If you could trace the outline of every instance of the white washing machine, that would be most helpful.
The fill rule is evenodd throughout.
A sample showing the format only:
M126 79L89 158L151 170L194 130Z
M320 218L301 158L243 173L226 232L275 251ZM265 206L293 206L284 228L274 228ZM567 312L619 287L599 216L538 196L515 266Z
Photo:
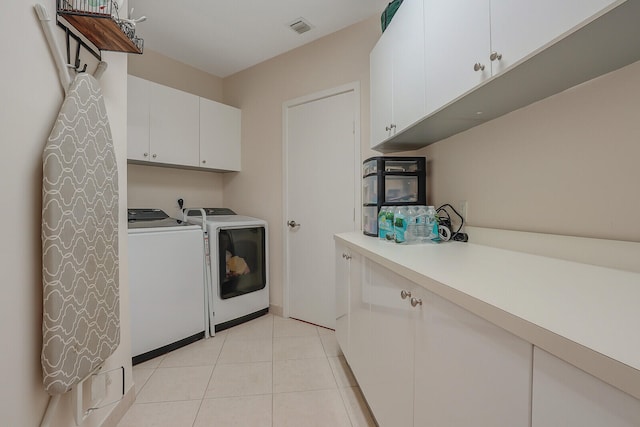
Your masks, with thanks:
M128 248L130 303L132 338L132 355L134 365L188 344L208 335L206 301L204 243L202 227L169 217L166 213L158 209L128 209Z
M210 246L210 264L209 317L211 331L219 331L266 314L269 307L268 226L266 221L256 218L238 215L226 208L185 208L185 219L191 224L202 224L202 215L199 209L204 209Z

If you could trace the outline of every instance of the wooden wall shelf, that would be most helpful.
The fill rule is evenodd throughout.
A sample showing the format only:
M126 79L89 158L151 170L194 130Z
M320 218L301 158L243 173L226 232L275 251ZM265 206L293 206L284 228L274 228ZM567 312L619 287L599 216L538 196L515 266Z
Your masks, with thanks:
M82 39L85 43L90 42L89 46L93 45L98 50L113 51L142 54L142 39L136 39L140 41L139 46L124 33L116 21L109 16L93 15L82 15L58 12L58 24L69 30Z

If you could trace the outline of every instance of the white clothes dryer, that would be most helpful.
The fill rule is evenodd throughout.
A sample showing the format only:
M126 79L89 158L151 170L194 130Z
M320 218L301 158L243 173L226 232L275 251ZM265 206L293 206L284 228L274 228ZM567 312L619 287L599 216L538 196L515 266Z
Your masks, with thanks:
M199 209L204 209L210 248L210 264L211 276L209 293L209 318L211 331L219 331L266 314L269 308L269 268L268 245L268 226L266 221L257 218L238 215L228 208L186 208L185 213L185 220L192 224L202 224L202 215Z

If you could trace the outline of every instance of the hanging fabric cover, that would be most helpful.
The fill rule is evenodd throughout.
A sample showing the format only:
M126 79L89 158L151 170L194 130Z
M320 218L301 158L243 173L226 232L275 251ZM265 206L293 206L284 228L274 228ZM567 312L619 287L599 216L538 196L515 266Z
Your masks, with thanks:
M92 75L81 73L75 77L68 91L43 153L42 223L43 297L43 341L41 358L45 391L52 395L65 393L99 367L115 350L120 343L118 233L118 171L109 123L99 83Z

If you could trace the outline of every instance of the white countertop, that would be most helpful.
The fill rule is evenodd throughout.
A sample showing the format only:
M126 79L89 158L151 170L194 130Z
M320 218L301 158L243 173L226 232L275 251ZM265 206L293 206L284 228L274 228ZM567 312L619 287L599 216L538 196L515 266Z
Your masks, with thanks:
M455 303L640 399L640 274L619 270L468 243L451 242L438 244L398 245L354 232L335 235L337 241L433 292Z

